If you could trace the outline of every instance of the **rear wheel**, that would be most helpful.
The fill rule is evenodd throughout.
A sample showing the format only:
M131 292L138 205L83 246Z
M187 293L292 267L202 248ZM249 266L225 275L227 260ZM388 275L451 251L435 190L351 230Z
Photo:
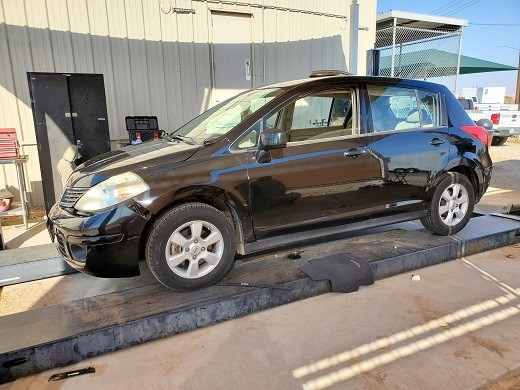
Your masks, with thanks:
M499 146L504 145L507 141L508 137L502 137L495 136L492 140L492 145L495 146Z
M189 203L171 209L161 216L154 224L147 239L146 250L146 261L151 271L158 280L167 287L175 290L184 291L194 290L214 284L224 276L232 267L236 248L233 228L223 213L211 206L201 203Z
M473 212L475 201L475 195L472 183L465 175L453 172L449 172L443 178L435 190L433 197L429 206L427 215L421 219L423 226L435 233L441 235L448 235L457 233L466 226Z

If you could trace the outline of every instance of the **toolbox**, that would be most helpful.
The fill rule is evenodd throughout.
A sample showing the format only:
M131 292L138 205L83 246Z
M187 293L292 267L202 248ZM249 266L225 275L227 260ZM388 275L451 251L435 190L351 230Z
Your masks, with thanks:
M13 128L0 128L0 158L8 159L17 158L19 155L19 145L17 139L16 130Z
M156 116L126 116L125 118L126 128L129 134L129 140L131 144L135 144L160 138L164 134L164 130L159 130L157 118Z

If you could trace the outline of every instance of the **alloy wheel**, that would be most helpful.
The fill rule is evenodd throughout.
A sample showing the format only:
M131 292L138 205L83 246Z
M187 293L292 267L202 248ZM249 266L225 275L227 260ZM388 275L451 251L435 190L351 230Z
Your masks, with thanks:
M190 279L199 278L211 272L218 264L222 258L224 249L224 240L220 231L212 224L206 221L196 220L184 224L177 228L171 235L168 240L165 250L165 257L168 265L173 272L179 276Z
M467 190L462 184L454 183L445 189L440 198L438 211L441 219L447 226L455 226L464 218L467 212L469 204L469 198Z

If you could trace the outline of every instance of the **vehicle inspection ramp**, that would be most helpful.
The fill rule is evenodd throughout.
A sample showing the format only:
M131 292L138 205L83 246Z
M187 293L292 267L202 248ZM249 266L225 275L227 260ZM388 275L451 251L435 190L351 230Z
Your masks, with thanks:
M0 317L0 382L7 382L23 376L66 365L102 354L224 321L283 304L330 292L330 283L326 281L312 281L299 268L332 255L352 256L369 262L376 280L431 265L520 242L520 218L510 215L482 215L471 219L467 227L457 234L449 237L433 235L413 222L395 225L389 230L377 230L348 238L337 236L326 242L312 243L238 258L235 267L226 278L217 285L190 293L180 293L169 290L158 283L141 263L143 275L121 284L122 288L113 288L119 283L114 280L101 282L105 289L93 293L94 285L100 286L100 279L78 274L65 276L64 281L70 280L66 291L73 291L76 281L93 284L91 288L78 298L78 291L74 291L74 298L43 307Z

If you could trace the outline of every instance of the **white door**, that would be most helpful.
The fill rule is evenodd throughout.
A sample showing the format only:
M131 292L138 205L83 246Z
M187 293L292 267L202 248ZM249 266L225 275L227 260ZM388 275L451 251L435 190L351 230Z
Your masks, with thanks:
M252 88L252 70L251 18L250 15L227 13L219 13L213 12L212 16L213 58L215 98L215 103L221 102L241 92Z

